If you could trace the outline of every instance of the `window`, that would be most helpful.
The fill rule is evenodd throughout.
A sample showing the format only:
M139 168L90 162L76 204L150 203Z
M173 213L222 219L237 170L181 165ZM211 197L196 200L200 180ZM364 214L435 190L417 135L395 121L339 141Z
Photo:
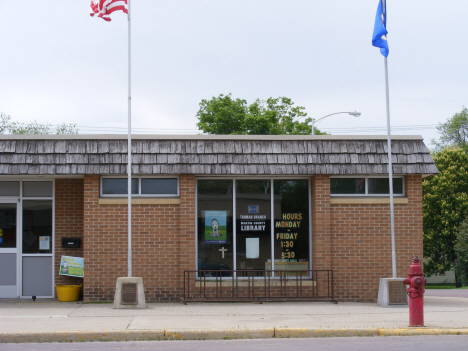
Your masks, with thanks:
M20 182L18 181L0 181L0 196L19 196L20 194Z
M22 211L22 253L27 255L34 254L53 254L53 194L54 184L50 181L22 181L23 192Z
M245 271L257 271L256 275L271 275L260 271L281 270L290 270L292 275L297 275L297 271L306 271L310 268L309 181L305 179L272 179L206 180L200 179L197 183L197 228L198 270L218 271L221 276L230 276L232 272L221 272L230 270Z
M0 203L0 249L7 248L16 248L17 238L17 203Z
M179 196L178 185L178 178L151 178L141 177L139 178L132 178L132 195L146 197L164 196ZM106 197L122 197L127 195L128 187L128 178L102 177L101 180L101 196Z
M52 245L53 209L52 200L23 200L23 241L22 245L24 254L52 253L53 243Z
M23 196L26 197L52 197L53 195L53 183L49 181L27 181L23 182Z
M275 269L280 269L284 267L278 267L278 263L289 262L288 266L292 267L299 270L308 269L310 240L309 231L309 201L308 180L274 180L274 196L275 212L274 227Z
M330 195L352 195L363 196L370 195L368 196L389 195L389 183L388 178L382 177L361 177L357 178L347 177L332 177L330 180ZM404 177L393 177L393 194L395 195L404 196Z
M330 178L330 194L360 194L365 195L365 178Z

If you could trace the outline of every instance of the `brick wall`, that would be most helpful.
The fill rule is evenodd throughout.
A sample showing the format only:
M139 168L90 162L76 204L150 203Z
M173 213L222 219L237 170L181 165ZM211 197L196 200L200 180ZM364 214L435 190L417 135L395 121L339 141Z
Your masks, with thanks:
M54 262L55 284L81 284L84 280L80 278L59 275L60 261L62 255L68 256L83 257L83 179L56 179L55 184L55 255ZM62 248L62 238L71 238L81 238L81 248Z
M312 176L311 188L312 202L312 251L313 269L334 269L335 295L339 300L356 301L375 301L377 297L379 278L392 276L389 204L332 204L330 200L329 176ZM84 301L112 301L117 277L127 276L127 204L99 204L99 176L86 176L82 179L56 179L55 260L56 284L78 284L82 279L58 275L60 255L85 256ZM161 204L133 205L132 227L133 263L133 276L143 277L147 301L163 301L178 300L181 295L184 270L196 269L195 201L195 176L181 175L180 180L180 204ZM422 176L412 174L405 179L407 204L395 204L395 222L397 266L398 277L405 277L412 258L416 255L422 257ZM61 249L61 237L82 237L82 249Z
M180 271L184 269L193 269L195 260L195 178L191 176L180 176L180 205L157 204L139 205L132 204L132 277L143 277L146 301L167 301L179 299L182 280ZM113 301L116 281L118 277L128 276L127 204L99 204L99 176L85 176L84 183L85 200L84 205L85 260L86 264L84 301Z
M329 187L329 176L324 176L314 176L313 211L313 269L324 269L329 267L334 270L335 286L335 296L341 300L356 301L376 301L378 292L379 278L392 277L391 231L390 226L390 208L388 204L330 204ZM395 204L395 229L397 272L397 277L405 277L413 256L422 257L422 186L421 175L406 176L406 195L408 199L408 204Z
M312 269L316 270L327 269L332 269L332 237L331 232L332 228L331 224L330 199L330 183L329 176L314 176L311 183L312 201Z

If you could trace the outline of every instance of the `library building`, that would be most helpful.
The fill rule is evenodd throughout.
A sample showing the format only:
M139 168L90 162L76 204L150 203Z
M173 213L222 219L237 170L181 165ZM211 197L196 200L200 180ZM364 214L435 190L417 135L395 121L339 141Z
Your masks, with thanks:
M308 299L320 298L342 301L377 301L379 279L392 276L392 256L387 141L386 136L361 136L133 135L132 140L132 206L131 261L132 276L143 278L145 301L202 301L216 298L220 301ZM0 135L0 298L56 298L56 285L81 285L82 301L114 301L117 277L128 277L128 234L127 161L127 135ZM422 216L422 179L439 173L421 136L392 136L392 150L396 256L398 277L405 277L413 256L422 257L423 245ZM75 269L72 262L79 262L81 269Z

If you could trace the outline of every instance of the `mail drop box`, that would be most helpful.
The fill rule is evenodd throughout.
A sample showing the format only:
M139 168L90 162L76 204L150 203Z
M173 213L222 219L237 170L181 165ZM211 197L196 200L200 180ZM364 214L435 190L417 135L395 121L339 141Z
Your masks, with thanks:
M79 238L62 238L62 248L79 248L81 243L81 239Z

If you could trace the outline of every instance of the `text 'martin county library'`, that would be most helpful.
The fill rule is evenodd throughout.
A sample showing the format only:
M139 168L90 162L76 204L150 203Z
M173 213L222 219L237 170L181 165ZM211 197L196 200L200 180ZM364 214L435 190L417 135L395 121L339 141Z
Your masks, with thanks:
M158 136L138 135L132 139L132 220L133 276L143 277L146 301L177 301L182 296L184 271L197 270L295 270L333 270L334 296L341 301L376 301L380 277L391 277L392 269L386 136ZM83 301L113 301L117 277L127 276L127 136L102 135L19 136L1 135L0 141L0 297L54 297L54 284L83 284ZM439 172L420 136L392 136L397 270L398 277L404 277L413 256L422 256L422 179ZM84 257L84 279L59 275L61 256ZM62 247L62 238L80 239L77 247Z

